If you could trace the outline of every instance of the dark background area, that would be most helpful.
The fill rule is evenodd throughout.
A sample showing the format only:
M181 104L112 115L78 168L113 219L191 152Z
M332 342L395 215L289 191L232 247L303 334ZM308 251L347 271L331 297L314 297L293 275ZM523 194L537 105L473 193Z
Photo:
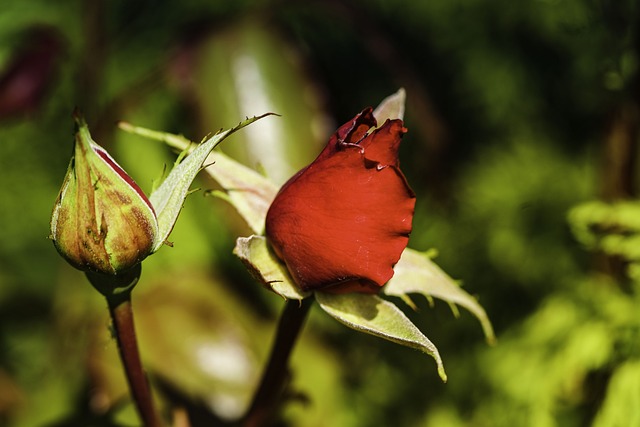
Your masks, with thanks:
M280 182L313 159L337 126L402 87L407 91L405 124L408 129L401 151L401 165L419 199L410 246L419 250L438 249L437 263L479 299L495 326L499 344L487 346L478 322L466 311L455 318L447 304L417 298L418 312L405 311L441 351L450 381L440 382L432 360L418 352L351 331L315 309L293 356L292 387L297 392L283 410L279 426L640 426L640 319L637 275L633 274L639 208L633 206L637 185L639 8L637 1L574 0L506 1L399 0L351 1L88 1L2 0L0 18L0 424L10 426L134 426L137 422L127 396L102 298L56 252L48 237L50 214L72 152L74 106L83 110L95 140L109 150L146 192L176 156L167 147L118 131L118 120L199 140L212 131L233 126L245 117L274 111L283 117L266 119L224 141L222 150ZM171 239L175 244L149 258L133 298L144 360L164 407L191 411L195 427L238 417L253 391L271 340L282 300L254 282L231 252L236 237L250 232L224 201L197 193L189 197ZM630 201L628 216L599 226L618 211L607 211L596 220L568 214L589 200ZM617 220L630 225L611 246L584 248L571 229L619 231ZM196 186L206 189L215 186L203 176Z

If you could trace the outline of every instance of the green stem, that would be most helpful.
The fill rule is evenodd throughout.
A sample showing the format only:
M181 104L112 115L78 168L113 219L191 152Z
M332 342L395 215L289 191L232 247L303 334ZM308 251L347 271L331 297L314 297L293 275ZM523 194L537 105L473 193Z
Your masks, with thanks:
M161 427L160 419L155 410L153 401L148 382L143 370L139 354L134 325L130 292L126 291L115 296L109 296L107 300L121 359L125 372L133 400L144 427Z
M273 413L284 391L285 380L288 373L289 358L312 302L312 298L308 298L301 301L295 300L287 300L277 328L276 337L272 347L268 363L251 405L242 421L243 427L258 427L263 426Z

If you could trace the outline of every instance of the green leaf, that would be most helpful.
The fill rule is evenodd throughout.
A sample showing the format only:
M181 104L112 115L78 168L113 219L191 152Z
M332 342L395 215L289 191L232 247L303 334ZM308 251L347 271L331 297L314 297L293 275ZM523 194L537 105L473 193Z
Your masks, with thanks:
M611 427L629 425L629 426L640 425L640 408L637 404L640 393L640 361L632 359L623 363L615 370L608 383L606 396L594 421L593 426L598 427Z
M264 20L249 18L203 36L192 48L192 78L184 85L204 122L218 121L227 122L235 117L251 116L260 111L277 111L285 119L259 123L242 133L224 152L240 163L250 166L260 165L266 175L279 186L297 171L312 161L323 146L333 129L329 129L325 120L326 106L318 92L309 90L315 83L304 69L302 58L286 47L287 43L270 29Z
M219 132L195 148L181 161L179 160L166 178L154 192L150 195L149 199L153 206L157 215L159 231L157 242L153 250L155 252L168 237L182 208L185 199L189 192L189 188L211 152L216 146L232 133L272 113L268 113L243 121L234 128ZM124 123L119 125L123 130L165 142L186 152L192 144L184 137L133 126Z
M629 201L625 200L614 203L607 203L599 201L594 201L583 203L570 210L568 217L575 238L591 250L600 250L610 255L619 256L632 261L640 260L640 251L639 247L640 239L640 203L636 201Z
M436 362L439 376L445 383L447 379L442 360L436 347L406 316L400 309L390 302L373 295L356 293L344 294L333 294L322 292L316 292L315 297L321 308L330 315L340 322L353 329L380 337L399 344L420 350L432 356Z
M462 289L459 285L431 260L428 254L406 248L399 261L394 268L394 276L385 286L381 292L387 295L405 298L407 294L414 293L421 294L428 298L434 297L445 301L451 304L457 304L465 308L477 317L481 324L487 341L492 345L495 341L495 335L490 321L485 311L480 305L477 300Z
M249 237L242 237L238 238L233 252L240 258L252 275L268 289L278 294L286 299L295 299L302 300L310 294L300 291L294 283L287 270L285 265L281 263L269 249L266 240L263 236L258 236L254 235Z
M212 152L207 160L215 163L204 170L225 189L224 197L238 212L248 224L254 233L263 235L264 231L266 214L278 191L278 187L270 180L253 170L239 163L222 153L218 152Z
M384 99L376 108L373 113L373 114L380 126L388 119L403 119L404 115L406 94L404 88L400 88L397 92Z
M224 189L225 193L214 193L228 201L238 212L256 234L263 234L266 215L268 209L279 188L272 181L255 171L232 159L223 153L211 151L203 162L209 165L203 170L208 174ZM132 126L126 123L121 123L120 127L127 131L161 141L174 148L187 153L195 147L194 143L180 135L176 135Z

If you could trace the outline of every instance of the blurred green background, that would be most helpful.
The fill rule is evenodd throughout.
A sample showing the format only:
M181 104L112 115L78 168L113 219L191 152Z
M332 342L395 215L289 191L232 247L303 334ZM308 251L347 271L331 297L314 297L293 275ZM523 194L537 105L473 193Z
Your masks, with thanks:
M504 0L235 1L1 0L0 19L0 426L134 426L138 424L127 396L102 297L56 253L48 238L49 216L72 152L72 111L77 105L85 114L93 135L147 191L176 156L163 146L116 130L119 119L199 140L210 132L233 126L245 117L271 111L283 115L262 120L225 141L222 150L280 182L314 158L334 128L403 86L407 91L406 135L401 152L402 167L419 198L410 247L439 250L437 262L483 304L496 328L498 345L487 346L478 322L464 310L456 320L447 304L417 299L418 312L405 311L441 350L449 378L447 385L439 380L432 360L423 354L348 330L315 309L292 359L292 395L279 420L280 426L640 426L640 291L636 271L640 209L632 202L621 215L617 200L635 200L638 180L640 5L632 0L543 0L523 2ZM189 197L171 238L174 243L148 259L133 299L143 356L159 400L179 419L190 412L193 425L223 425L243 413L268 351L282 300L256 284L231 253L236 237L250 232L235 212L222 201L199 192ZM207 190L215 185L203 176L196 185Z

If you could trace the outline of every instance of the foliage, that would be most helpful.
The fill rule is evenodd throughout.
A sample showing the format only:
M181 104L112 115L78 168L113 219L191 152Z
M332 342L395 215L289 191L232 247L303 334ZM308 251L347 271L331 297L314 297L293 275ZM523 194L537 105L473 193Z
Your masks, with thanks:
M37 60L28 73L42 90L0 117L1 222L0 265L0 424L15 427L48 426L135 425L101 300L57 255L47 236L49 216L72 150L72 108L82 108L96 140L102 142L147 193L176 155L161 145L118 130L114 123L120 120L200 139L245 117L272 111L283 116L254 124L222 143L222 150L251 168L262 168L276 183L314 158L334 126L402 86L407 89L406 136L399 158L419 201L410 246L419 250L438 249L437 263L481 302L496 328L497 345L488 347L477 321L464 310L452 321L448 304L416 298L410 318L438 348L447 368L448 382L443 385L425 356L348 330L315 309L293 356L291 402L282 414L282 425L565 426L638 425L639 339L635 193L622 203L600 186L621 171L610 159L610 131L624 109L632 151L627 159L637 159L637 2L559 1L516 3L505 0L462 2L444 0L267 2L246 1L128 2L4 0L0 17L0 105L8 83L2 77L29 51L35 34L59 49L50 49L55 66L45 76L33 71L50 69ZM253 233L235 211L203 191L189 196L167 247L145 261L144 278L134 297L143 356L159 394L201 415L200 424L212 425L240 414L257 381L282 300L256 285L232 253L236 236ZM198 187L220 190L202 175ZM633 167L627 179L637 186Z

